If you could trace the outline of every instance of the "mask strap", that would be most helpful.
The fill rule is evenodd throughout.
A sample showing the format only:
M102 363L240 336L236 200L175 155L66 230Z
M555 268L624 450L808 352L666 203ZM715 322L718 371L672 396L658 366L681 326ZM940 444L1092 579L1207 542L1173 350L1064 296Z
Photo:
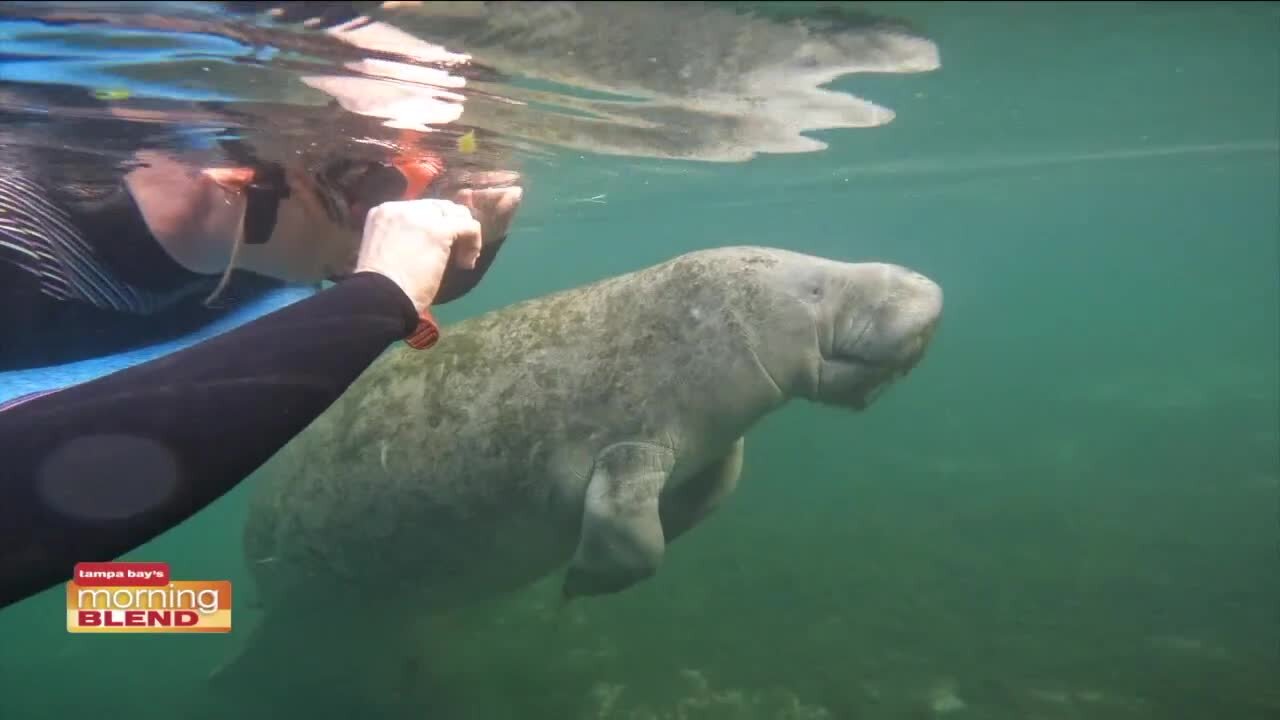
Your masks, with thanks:
M245 227L246 223L242 221L234 239L230 258L218 284L202 303L206 307L215 307L214 303L221 295L229 283L232 273L236 266L241 249L245 242ZM248 216L248 208L246 203L245 220Z
M203 302L205 307L213 307L228 285L244 245L262 245L269 241L277 222L280 199L290 196L282 166L272 163L257 166L253 168L251 177L241 190L245 198L245 208L234 239L230 258L217 286Z

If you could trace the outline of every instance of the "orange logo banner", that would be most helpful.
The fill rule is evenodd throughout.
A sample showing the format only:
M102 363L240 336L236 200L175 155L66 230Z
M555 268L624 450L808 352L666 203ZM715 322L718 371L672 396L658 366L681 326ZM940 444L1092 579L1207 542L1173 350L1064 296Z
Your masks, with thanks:
M154 633L231 632L231 581L178 581L172 580L167 563L130 562L106 563L80 563L76 565L72 581L67 584L67 630L73 633Z

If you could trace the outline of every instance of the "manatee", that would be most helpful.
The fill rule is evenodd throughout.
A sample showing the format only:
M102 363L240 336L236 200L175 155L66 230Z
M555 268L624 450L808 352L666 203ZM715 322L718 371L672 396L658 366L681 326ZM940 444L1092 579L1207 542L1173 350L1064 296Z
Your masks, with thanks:
M722 2L509 2L435 2L385 13L387 20L413 34L469 56L478 64L537 82L479 82L472 85L497 97L476 93L468 97L462 123L493 131L496 135L605 154L722 162L741 162L761 153L790 153L823 150L826 144L804 133L817 130L879 127L895 119L893 109L826 86L843 76L856 73L907 74L930 72L942 67L938 45L906 22L844 7L788 12L785 8L747 9Z
M725 247L687 253L648 268L509 306L447 327L437 346L427 352L394 346L370 366L345 394L268 464L251 499L243 545L263 616L245 651L282 640L273 623L302 632L309 609L326 646L334 642L335 622L383 621L402 628L401 619L466 607L521 589L562 569L564 598L616 594L656 574L671 543L706 519L733 494L743 465L744 437L758 421L796 397L858 411L919 363L939 321L943 292L931 279L896 264L845 262L765 247Z
M847 7L821 8L699 2L437 2L367 11L407 32L473 58L473 64L449 71L468 80L461 123L486 134L477 160L498 168L510 151L539 153L548 146L613 155L739 163L762 153L813 152L827 147L812 131L880 127L896 118L894 109L830 86L835 80L856 73L905 74L932 72L942 67L938 45L908 22ZM402 135L380 125L383 121L348 112L313 79L300 81L291 66L226 63L221 73L187 73L173 63L123 62L114 70L123 78L154 84L178 77L216 95L235 94L234 110L222 103L130 98L111 102L111 113L147 119L157 113L187 122L238 128L259 146L309 154L339 146L342 153L365 157L383 143L400 144ZM76 52L96 54L98 35L75 30L76 23L95 28L105 24L164 40L175 32L219 37L243 46L277 48L285 57L308 56L307 75L338 73L346 86L367 82L375 95L386 91L386 80L350 76L343 64L369 55L395 59L395 52L361 51L331 35L264 12L271 4L191 4L157 13L145 3L124 9L46 3L23 6L23 17L62 24ZM68 110L80 116L100 112L74 101ZM226 15L227 5L251 15L241 20ZM390 81L403 93L413 85ZM431 96L440 88L419 87Z

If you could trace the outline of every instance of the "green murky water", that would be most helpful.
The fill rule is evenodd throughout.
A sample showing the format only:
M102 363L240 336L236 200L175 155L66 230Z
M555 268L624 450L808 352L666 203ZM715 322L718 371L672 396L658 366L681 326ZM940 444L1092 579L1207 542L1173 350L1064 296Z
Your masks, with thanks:
M522 224L480 290L441 313L445 322L657 262L685 251L725 244L766 244L849 260L882 259L909 265L937 279L946 292L945 320L922 367L862 416L796 403L763 421L747 438L744 480L730 504L679 544L657 577L626 593L552 614L556 577L470 623L445 622L430 635L422 665L370 685L368 706L339 707L300 695L263 717L540 718L706 718L1252 720L1280 717L1280 258L1280 11L1275 4L884 4L871 8L913 21L939 48L943 65L932 73L848 75L833 85L897 113L886 126L816 133L829 147L821 152L763 155L744 163L683 162L563 150L531 163ZM240 637L68 635L59 588L0 616L0 719L238 717L240 710L207 696L202 679ZM236 580L238 628L255 618L238 550L239 523L251 483L132 557L172 562L181 577Z

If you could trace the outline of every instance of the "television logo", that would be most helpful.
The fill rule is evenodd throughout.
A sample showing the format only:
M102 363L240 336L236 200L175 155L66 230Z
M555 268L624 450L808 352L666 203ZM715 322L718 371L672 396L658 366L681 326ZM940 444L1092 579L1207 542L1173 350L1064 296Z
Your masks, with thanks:
M154 633L231 632L231 581L172 581L167 563L139 562L111 562L106 563L79 563L75 566L72 580L67 584L67 630L72 633Z

